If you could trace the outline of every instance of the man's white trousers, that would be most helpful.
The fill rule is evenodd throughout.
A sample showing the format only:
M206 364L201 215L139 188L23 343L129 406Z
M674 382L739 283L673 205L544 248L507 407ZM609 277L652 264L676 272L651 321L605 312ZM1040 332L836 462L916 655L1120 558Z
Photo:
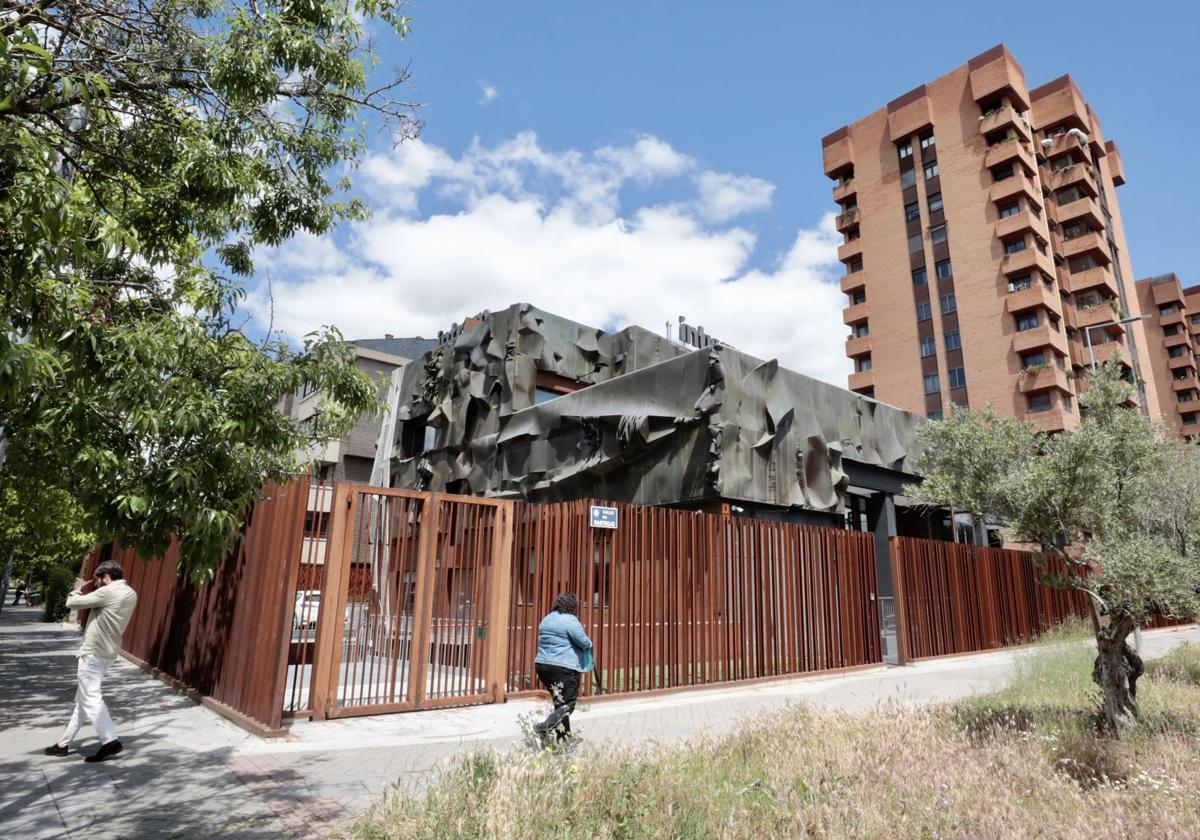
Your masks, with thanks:
M78 683L75 706L71 719L58 743L65 747L74 739L86 718L95 728L103 745L118 739L117 732L102 696L102 684L105 674L114 661L90 655L78 657Z

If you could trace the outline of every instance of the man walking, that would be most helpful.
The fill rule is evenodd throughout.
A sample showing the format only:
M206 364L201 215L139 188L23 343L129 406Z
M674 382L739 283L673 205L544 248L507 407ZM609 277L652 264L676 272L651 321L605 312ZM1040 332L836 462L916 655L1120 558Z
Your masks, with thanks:
M92 723L100 738L101 748L84 760L89 763L104 761L121 752L123 748L102 696L102 682L107 671L120 653L122 636L135 608L137 596L124 580L122 567L115 560L99 563L93 574L93 591L85 595L82 591L88 582L77 578L75 589L65 601L70 609L90 609L89 616L78 658L78 683L73 714L62 736L57 743L45 749L46 756L67 756L70 742L74 739L85 718Z

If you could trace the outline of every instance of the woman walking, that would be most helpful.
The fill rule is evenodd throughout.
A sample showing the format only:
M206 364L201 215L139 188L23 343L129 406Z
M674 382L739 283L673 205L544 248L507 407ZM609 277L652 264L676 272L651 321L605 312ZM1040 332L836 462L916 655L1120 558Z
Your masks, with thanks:
M542 685L550 692L554 706L552 711L545 721L534 726L535 731L543 740L554 730L559 741L568 737L571 731L569 717L573 710L580 686L581 672L585 670L585 656L593 646L577 617L579 601L573 593L561 593L555 599L552 611L540 622L538 634L538 651L535 660L536 673Z

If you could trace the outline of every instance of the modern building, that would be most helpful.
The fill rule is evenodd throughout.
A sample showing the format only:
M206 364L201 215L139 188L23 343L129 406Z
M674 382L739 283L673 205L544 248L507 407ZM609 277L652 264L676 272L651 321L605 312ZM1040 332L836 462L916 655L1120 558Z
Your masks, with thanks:
M907 92L871 114L822 138L824 171L834 181L833 198L840 208L836 225L845 237L838 254L846 270L840 286L846 296L847 354L855 364L848 384L853 391L931 417L941 417L950 405L993 406L1003 414L1030 419L1047 431L1070 430L1080 423L1077 402L1091 359L1118 358L1138 387L1139 401L1156 420L1160 412L1157 382L1144 369L1148 348L1145 324L1127 320L1140 314L1115 188L1125 182L1118 146L1103 137L1100 121L1069 75L1029 90L1022 68L1002 44L947 74Z
M310 453L314 478L325 480L366 482L370 479L376 445L384 418L382 414L363 414L342 438ZM437 339L401 338L387 335L383 338L363 339L348 342L356 352L355 366L381 382L386 381L392 372L412 358L419 357L437 345ZM279 408L290 417L298 421L304 421L313 415L319 407L320 394L314 387L307 387L299 392L284 396Z
M1146 313L1146 325L1149 341L1149 372L1153 377L1162 401L1163 423L1176 437L1189 438L1200 434L1200 389L1196 355L1200 350L1200 287L1185 288L1174 273L1140 280L1136 285L1141 310Z
M915 433L923 418L753 357L701 335L689 346L634 326L612 334L521 303L498 312L481 314L453 332L436 349L393 373L391 395L395 429L379 442L379 457L390 462L390 484L396 487L540 502L591 499L682 508L870 531L875 533L882 594L890 597L887 538L893 534L950 539L948 516L911 507L903 496L903 485L920 480L912 464L919 453Z

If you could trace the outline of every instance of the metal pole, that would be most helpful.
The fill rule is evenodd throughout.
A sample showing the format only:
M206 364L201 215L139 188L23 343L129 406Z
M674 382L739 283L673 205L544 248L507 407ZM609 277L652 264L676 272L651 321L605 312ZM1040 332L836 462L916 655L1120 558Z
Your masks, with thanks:
M1086 342L1089 354L1090 366L1092 370L1096 370L1096 361L1093 347L1090 335L1091 330L1096 326L1091 326L1084 329Z

